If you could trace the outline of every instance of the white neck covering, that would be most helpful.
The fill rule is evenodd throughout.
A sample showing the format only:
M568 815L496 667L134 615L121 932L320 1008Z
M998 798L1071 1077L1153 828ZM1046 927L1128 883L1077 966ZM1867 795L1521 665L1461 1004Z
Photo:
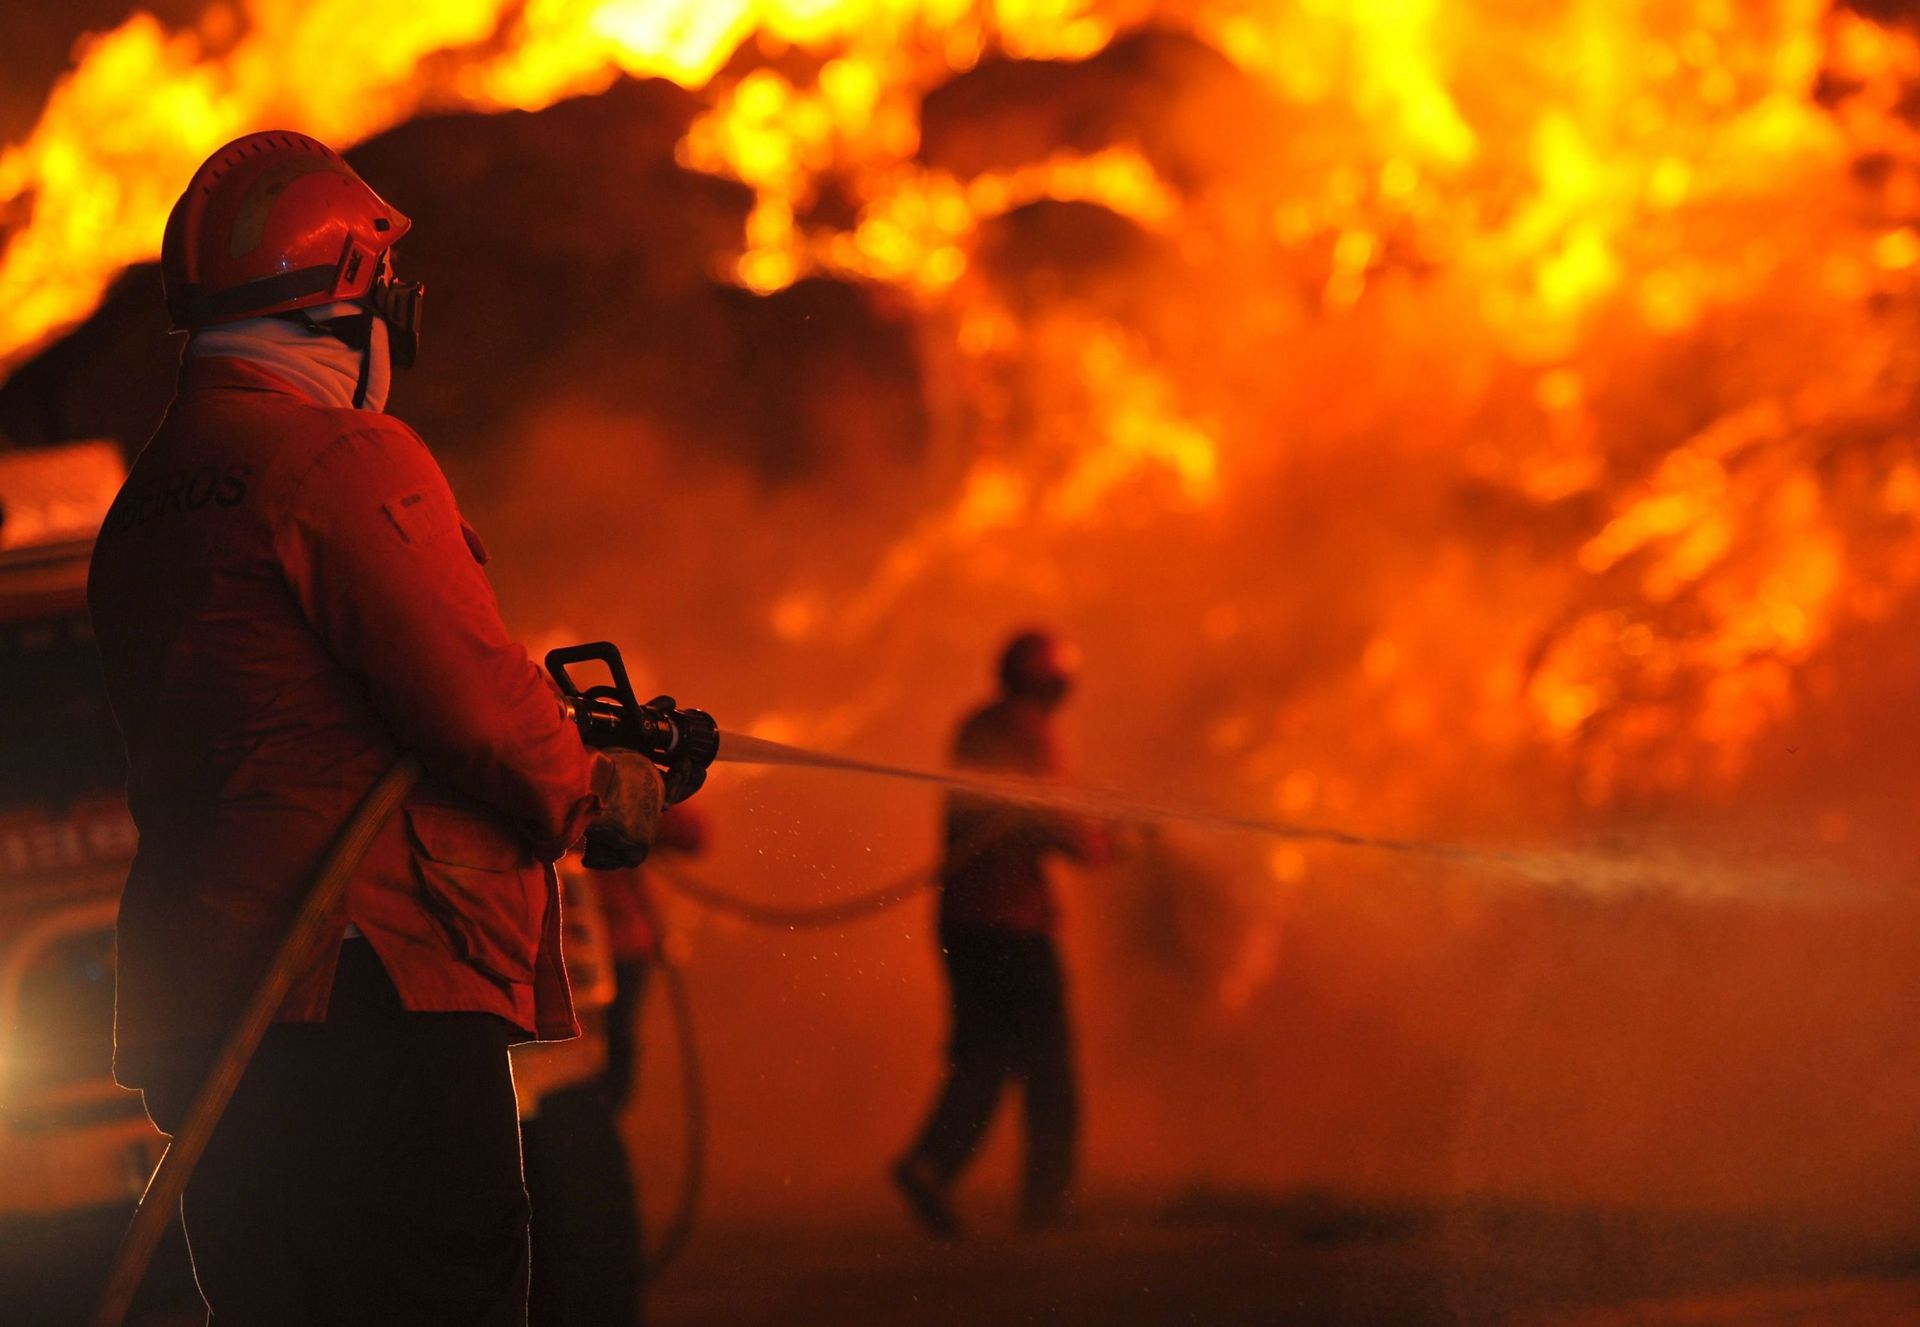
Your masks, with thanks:
M186 349L189 356L239 358L256 364L322 406L352 408L362 369L362 354L329 334L317 333L299 322L277 317L263 317L210 326L193 334ZM384 409L391 381L386 322L377 316L372 320L366 397L360 408L377 413ZM318 321L364 313L363 307L351 302L338 302L306 311Z

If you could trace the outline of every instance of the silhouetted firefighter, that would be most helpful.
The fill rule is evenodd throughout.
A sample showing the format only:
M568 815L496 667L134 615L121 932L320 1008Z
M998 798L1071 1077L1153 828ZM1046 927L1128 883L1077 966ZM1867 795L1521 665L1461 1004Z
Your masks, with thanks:
M893 1179L924 1226L944 1238L959 1231L948 1197L954 1179L974 1155L1009 1077L1024 1084L1026 1151L1020 1218L1030 1228L1054 1223L1064 1215L1074 1173L1078 1104L1063 974L1055 939L1057 911L1046 874L1049 857L1089 858L1095 845L1088 827L1070 816L955 794L947 805L939 936L949 984L952 1021L947 1078L916 1143L894 1168ZM1066 646L1045 632L1019 634L1005 648L999 664L1000 696L963 721L952 752L957 766L1044 778L1059 772L1052 717L1071 689L1072 674Z
M652 762L632 752L591 752L548 679L506 633L482 565L486 557L419 436L382 413L391 365L412 362L421 290L392 276L392 250L410 226L327 147L294 133L268 132L223 147L197 171L167 222L162 269L175 328L189 333L178 394L103 524L88 589L109 690L130 754L129 804L142 837L119 914L115 1066L165 1132L177 1128L220 1036L263 969L335 830L403 750L417 755L426 773L350 879L331 940L298 976L190 1181L181 1205L200 1287L220 1327L301 1324L515 1325L525 1322L528 1222L508 1042L575 1035L550 863L585 831L603 861L638 862L655 830L665 790Z
M613 1001L605 1011L606 1060L603 1072L596 1078L548 1095L523 1126L527 1186L532 1200L532 1279L529 1320L532 1327L634 1327L640 1320L644 1243L632 1170L619 1127L636 1087L641 1060L640 1017L650 969L660 957L663 938L642 868L595 873L594 885L607 927L615 981ZM706 818L684 803L664 812L653 845L654 852L697 854L706 848Z

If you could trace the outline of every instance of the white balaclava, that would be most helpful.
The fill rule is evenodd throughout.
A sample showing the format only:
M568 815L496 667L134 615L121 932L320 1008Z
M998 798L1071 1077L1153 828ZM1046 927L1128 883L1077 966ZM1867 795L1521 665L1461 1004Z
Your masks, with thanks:
M192 357L221 357L242 359L259 365L321 405L364 409L377 413L384 409L391 381L386 320L373 315L368 345L364 353L305 321L269 316L213 325L193 333L185 353ZM313 324L346 317L367 316L366 308L356 302L342 301L301 311Z

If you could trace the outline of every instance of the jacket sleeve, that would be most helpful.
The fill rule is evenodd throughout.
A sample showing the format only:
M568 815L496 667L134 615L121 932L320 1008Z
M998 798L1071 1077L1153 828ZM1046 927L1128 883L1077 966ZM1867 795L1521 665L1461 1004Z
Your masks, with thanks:
M340 437L319 454L288 497L274 530L283 570L311 625L335 660L361 681L399 745L416 752L434 777L519 821L543 859L557 858L599 810L594 762L565 716L558 694L522 648L508 637L492 591L440 468L419 438L397 422L384 419Z

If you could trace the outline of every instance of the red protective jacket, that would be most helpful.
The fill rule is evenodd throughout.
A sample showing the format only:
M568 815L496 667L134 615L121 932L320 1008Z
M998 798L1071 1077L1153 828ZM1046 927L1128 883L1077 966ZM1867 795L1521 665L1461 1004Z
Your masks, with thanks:
M409 1010L491 1012L542 1038L577 1033L561 958L557 891L548 867L598 811L597 772L540 669L508 638L482 567L485 556L426 446L408 427L376 413L319 406L256 366L236 359L189 358L176 399L107 515L93 558L88 594L110 698L129 748L129 804L141 838L120 905L115 1075L139 1087L168 1043L223 1033L281 935L330 838L402 748L419 754L428 774L350 880L342 916L370 940ZM283 1020L323 1020L339 948L336 942L305 970L279 1014Z
M1085 861L1094 851L1089 829L1074 817L955 794L947 803L940 918L942 925L1052 933L1058 914L1047 879L1046 860L1057 855ZM955 766L1044 778L1060 772L1049 711L1029 699L1004 697L974 712L963 722L954 740L953 757Z

